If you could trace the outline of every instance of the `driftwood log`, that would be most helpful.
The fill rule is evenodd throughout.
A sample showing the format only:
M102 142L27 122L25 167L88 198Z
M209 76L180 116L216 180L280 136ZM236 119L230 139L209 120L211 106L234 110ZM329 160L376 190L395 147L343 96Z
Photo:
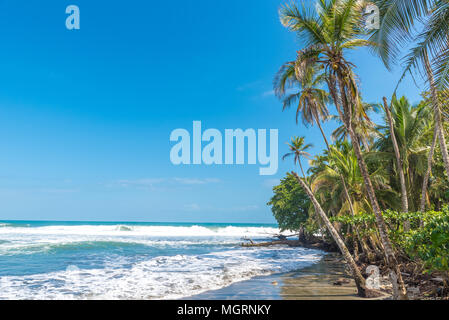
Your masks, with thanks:
M295 246L300 246L300 244L298 240L275 240L267 242L260 242L256 243L249 239L250 243L242 243L242 246L245 247L264 247L278 245L285 245L292 246L297 247Z
M301 247L313 249L317 249L329 252L336 252L339 250L334 243L330 243L317 239L310 239L306 241L298 240L291 240L285 239L275 240L263 242L256 242L251 239L247 238L242 238L249 243L242 243L241 246L244 247L266 247L280 245L286 245L290 247Z

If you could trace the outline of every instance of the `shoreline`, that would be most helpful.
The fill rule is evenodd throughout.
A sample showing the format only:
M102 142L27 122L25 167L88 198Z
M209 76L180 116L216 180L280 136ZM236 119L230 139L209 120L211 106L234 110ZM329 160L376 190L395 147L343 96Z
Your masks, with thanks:
M208 291L194 296L186 297L180 300L371 300L358 297L354 281L345 272L345 264L343 259L339 253L325 253L320 261L310 266L290 272L257 277L245 281L234 283L227 287L216 290ZM387 296L377 298L374 300L386 299Z

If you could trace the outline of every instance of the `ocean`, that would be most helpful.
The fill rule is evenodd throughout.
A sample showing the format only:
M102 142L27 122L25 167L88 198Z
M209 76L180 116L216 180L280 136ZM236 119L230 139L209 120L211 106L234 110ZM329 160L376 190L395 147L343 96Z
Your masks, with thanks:
M240 245L245 237L257 241L267 240L279 231L276 225L251 224L163 223L95 222L5 221L0 221L0 299L178 299L225 287L255 277L298 270L318 262L322 256L322 251L303 248L273 247L245 248Z

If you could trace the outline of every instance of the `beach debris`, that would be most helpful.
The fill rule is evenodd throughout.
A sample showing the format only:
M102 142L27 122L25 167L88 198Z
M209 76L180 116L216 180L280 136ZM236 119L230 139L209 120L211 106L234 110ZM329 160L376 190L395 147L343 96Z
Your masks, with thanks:
M418 287L408 287L407 290L407 294L409 298L413 300L419 298L420 294L420 288Z
M334 286L341 286L345 284L349 284L350 282L350 280L345 278L340 278L338 279L334 282L333 283Z
M443 278L435 277L436 278L432 278L431 281L440 283L444 284L444 280Z
M278 235L277 238L280 240L287 240L287 236L280 234L282 235Z
M393 270L390 270L389 272L389 276L391 284L392 284L393 298L395 300L397 300L399 296L399 289L398 282L398 278L396 274Z
M243 237L242 240L247 241L249 241L251 244L252 246L254 244L253 240L247 237Z

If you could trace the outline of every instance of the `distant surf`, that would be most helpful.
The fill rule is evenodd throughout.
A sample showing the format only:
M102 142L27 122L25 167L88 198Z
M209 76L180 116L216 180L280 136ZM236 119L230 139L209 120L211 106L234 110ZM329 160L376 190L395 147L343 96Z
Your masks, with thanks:
M267 248L244 248L240 246L243 237L255 240L264 240L280 231L273 225L212 224L184 224L92 222L0 222L0 299L175 299L197 294L205 291L219 289L239 281L247 280L253 277L285 272L306 267L320 260L322 255L320 251L302 248L273 247Z

